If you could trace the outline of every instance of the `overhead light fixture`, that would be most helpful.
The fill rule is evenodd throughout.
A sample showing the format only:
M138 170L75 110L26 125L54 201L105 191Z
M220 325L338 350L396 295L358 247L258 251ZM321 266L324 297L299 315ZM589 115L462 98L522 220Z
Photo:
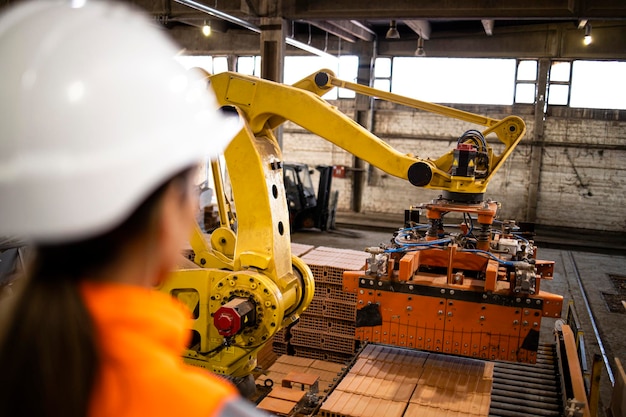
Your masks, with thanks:
M390 26L386 34L385 38L388 39L399 39L400 35L397 29L396 23L395 19L390 21Z
M418 37L417 48L415 52L415 56L422 57L426 56L426 54L424 50L424 40L422 37Z
M591 44L593 40L592 38L591 31L591 27L590 23L586 23L585 26L585 35L583 39L583 44L586 46Z
M204 25L202 27L202 32L205 37L209 37L211 34L211 27L209 23L208 25L206 21L204 21Z
M175 2L208 14L214 17L243 27L255 33L260 34L262 31L260 27L246 21L235 16L225 13L214 8L198 2L194 0L174 0ZM319 56L336 59L338 58L321 50L289 37L285 37L285 43Z

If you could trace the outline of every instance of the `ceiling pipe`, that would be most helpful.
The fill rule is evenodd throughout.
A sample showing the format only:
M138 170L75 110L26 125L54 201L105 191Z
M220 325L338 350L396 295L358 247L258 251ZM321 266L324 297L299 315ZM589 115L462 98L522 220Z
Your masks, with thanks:
M493 34L494 24L494 20L483 19L481 22L483 26L485 32L487 36L492 36Z
M257 26L237 17L220 11L214 8L205 5L196 1L192 0L173 0L176 2L197 10L238 25L257 33L261 33L261 29Z
M328 58L338 59L338 57L323 51L308 44L289 37L285 38L286 43L297 48L310 53L321 57Z
M413 19L411 20L404 20L403 22L417 34L421 38L425 40L429 40L431 32L431 26L429 20L417 19Z
M326 58L338 59L338 57L323 51L306 43L301 42L295 39L290 37L286 37L285 40L286 44L290 45L297 48L315 55Z
M348 42L352 43L356 42L357 38L355 35L344 28L335 24L331 22L305 21L303 22L316 27L326 32L344 40Z
M173 0L176 2L218 18L243 27L256 33L261 33L260 27L237 17L220 11L193 0ZM323 57L337 59L337 57L312 46L289 37L285 37L285 43L310 53Z
M356 20L350 20L351 23L369 33L375 38L376 36L376 32L375 32L360 22Z

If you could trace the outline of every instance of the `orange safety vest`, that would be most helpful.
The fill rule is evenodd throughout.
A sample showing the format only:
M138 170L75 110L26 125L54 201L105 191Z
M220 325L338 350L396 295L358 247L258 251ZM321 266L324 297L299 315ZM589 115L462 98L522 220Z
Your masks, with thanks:
M185 364L181 356L190 335L188 323L190 315L186 308L168 295L144 287L114 283L102 283L84 282L81 287L81 291L94 322L100 358L100 366L91 400L89 417L156 417L160 416L217 417L223 412L226 404L241 401L235 388L228 382L202 369Z

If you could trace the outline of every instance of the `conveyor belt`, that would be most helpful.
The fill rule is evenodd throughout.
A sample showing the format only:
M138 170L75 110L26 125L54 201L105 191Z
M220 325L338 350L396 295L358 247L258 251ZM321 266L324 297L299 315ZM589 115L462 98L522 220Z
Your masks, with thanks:
M563 415L563 406L560 371L555 344L541 344L537 353L537 363L533 364L493 361L488 363L494 367L487 372L488 367L472 369L471 362L484 362L479 360L449 356L435 353L411 350L394 346L379 345L378 351L366 350L377 345L369 343L357 356L328 394L328 401L312 414L329 417L352 416L361 416L360 412L347 403L366 401L379 407L394 405L404 402L405 411L398 416L419 416L423 415L445 417L464 415L464 407L473 409L472 414L468 411L467 415L497 417L559 417ZM445 370L451 367L468 366L464 372L483 374L490 379L491 396L486 390L488 405L481 412L481 384L477 384L475 393L464 389L448 389L456 379L453 372ZM414 369L421 375L416 390L409 397L400 395L406 393L402 390L392 391L394 386L390 381L402 380L398 387L409 382L402 378L411 377L416 382L415 377L408 369ZM406 364L405 368L393 368L390 364ZM462 359L467 359L468 363L456 363ZM388 410L383 415L395 415ZM468 386L467 381L463 381L464 387Z
M563 414L562 406L560 380L558 374L558 367L554 344L544 344L539 347L536 364L523 364L504 362L495 362L491 402L489 413L489 417L557 417Z

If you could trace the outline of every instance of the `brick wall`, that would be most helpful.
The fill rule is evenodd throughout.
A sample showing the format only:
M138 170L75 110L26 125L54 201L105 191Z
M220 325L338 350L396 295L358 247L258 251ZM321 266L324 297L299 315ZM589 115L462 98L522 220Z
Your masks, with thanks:
M558 226L574 226L595 230L626 231L626 120L607 120L611 114L604 114L599 111L591 112L583 118L572 117L573 111L547 118L545 126L545 134L547 145L543 154L541 178L538 201L537 223ZM592 119L585 117L597 117Z
M544 128L544 146L537 206L537 223L546 226L572 226L585 229L626 231L626 112L556 108L546 117ZM483 129L476 125L380 101L376 109L373 132L400 152L414 154L422 158L437 158L453 148L459 135L469 129ZM522 141L490 183L486 196L503 204L498 218L525 221L530 182L531 144L534 128L532 106L457 106L464 110L498 119L511 115L519 115L526 123L527 131ZM391 176L376 168L366 164L365 185L361 211L369 213L402 213L409 205L425 202L437 197L440 191L415 188L406 181ZM285 127L283 139L285 160L311 164L352 165L352 155L289 122ZM351 178L333 180L333 189L339 191L338 210L349 210L352 189ZM351 101L339 101L338 107L350 116L353 112ZM498 153L502 146L493 146ZM499 143L494 136L491 143Z

